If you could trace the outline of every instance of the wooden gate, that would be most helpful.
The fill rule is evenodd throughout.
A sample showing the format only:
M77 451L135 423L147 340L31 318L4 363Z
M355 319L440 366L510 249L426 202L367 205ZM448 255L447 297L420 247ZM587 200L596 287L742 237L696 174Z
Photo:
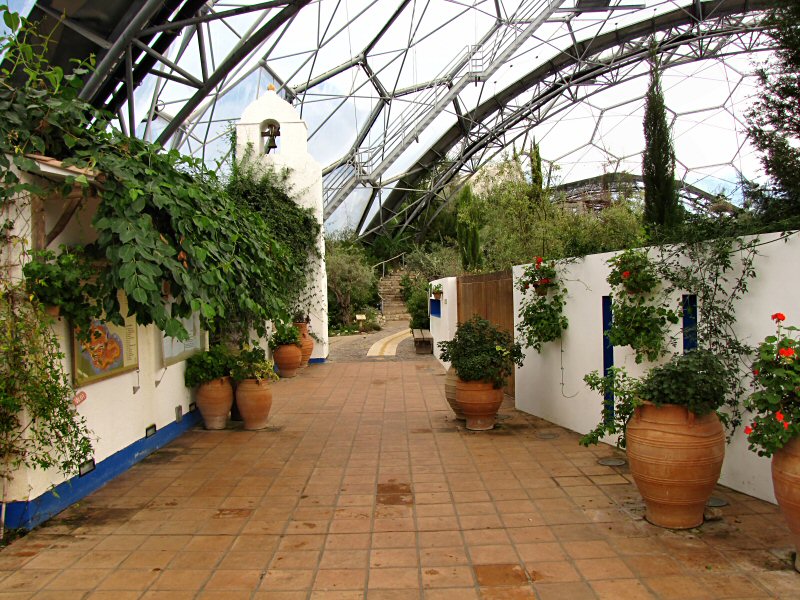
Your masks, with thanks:
M488 320L500 328L514 335L513 288L512 272L510 270L481 275L459 276L457 280L458 292L458 322L463 323L474 315L478 315ZM505 388L505 393L514 397L515 383L513 372Z

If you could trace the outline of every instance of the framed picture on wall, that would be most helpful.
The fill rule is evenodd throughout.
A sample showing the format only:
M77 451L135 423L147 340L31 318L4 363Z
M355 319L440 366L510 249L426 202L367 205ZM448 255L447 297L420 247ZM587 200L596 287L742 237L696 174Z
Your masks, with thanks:
M162 367L166 367L179 362L185 360L190 356L199 352L204 351L207 347L207 333L201 329L200 324L199 316L195 314L190 317L179 319L189 334L189 339L183 341L167 336L162 331L162 342L161 346L162 354Z
M91 323L89 341L79 341L73 329L73 381L77 387L112 377L138 369L139 364L138 351L138 333L134 315L125 319L124 325L120 326L98 320Z

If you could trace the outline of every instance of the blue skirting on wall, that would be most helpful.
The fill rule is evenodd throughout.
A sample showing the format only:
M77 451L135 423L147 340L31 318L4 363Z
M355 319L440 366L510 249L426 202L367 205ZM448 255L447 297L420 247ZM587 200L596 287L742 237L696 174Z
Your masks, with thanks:
M313 363L315 364L322 363L326 362L326 358L311 358L309 361L309 363Z
M184 415L180 422L171 423L158 430L150 437L140 439L97 464L94 470L82 476L76 476L32 500L11 502L7 506L6 527L30 529L40 524L98 489L152 453L175 439L188 430L200 423L201 419L199 412L195 410Z

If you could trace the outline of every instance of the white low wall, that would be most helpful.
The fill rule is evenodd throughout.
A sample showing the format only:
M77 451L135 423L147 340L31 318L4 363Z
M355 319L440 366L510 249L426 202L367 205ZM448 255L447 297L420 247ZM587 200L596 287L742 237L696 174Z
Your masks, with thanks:
M602 300L611 291L606 279L609 272L607 261L614 253L588 256L563 266L563 278L568 294L565 310L569 325L561 340L544 344L541 354L532 349L526 349L524 366L516 370L516 408L582 434L594 428L600 420L603 400L599 395L586 387L582 377L589 372L603 369ZM787 314L787 324L800 324L800 280L797 276L797 266L800 262L800 235L794 234L782 242L778 233L761 237L762 245L753 265L758 276L749 282L749 292L733 307L739 319L736 325L737 337L754 346L775 330L770 315L779 311ZM774 502L769 461L748 450L745 436L740 428L727 448L720 483L738 491L769 501ZM631 375L640 376L649 368L647 364L635 365L631 349L616 347L614 351L614 365L625 366ZM435 342L453 338L457 320L442 320L437 328L430 326ZM515 328L518 324L521 294L515 287L514 294ZM524 265L513 268L514 281L520 278ZM682 351L680 339L677 350Z

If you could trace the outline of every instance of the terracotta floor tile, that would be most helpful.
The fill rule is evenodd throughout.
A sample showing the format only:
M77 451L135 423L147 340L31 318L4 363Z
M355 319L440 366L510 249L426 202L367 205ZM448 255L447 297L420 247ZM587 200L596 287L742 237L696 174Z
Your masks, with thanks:
M481 588L480 592L482 600L536 600L536 594L531 586L513 587Z
M533 543L522 543L516 544L517 551L521 559L526 562L547 561L559 560L567 558L560 544L553 542L535 542Z
M158 578L153 584L151 589L156 590L177 590L181 591L198 590L202 587L209 576L209 572L204 570L174 569L169 569L162 572Z
M225 554L221 551L196 551L189 552L183 551L177 553L168 565L170 568L183 569L190 569L194 568L211 569L218 565Z
M477 565L487 565L509 563L517 563L519 558L513 545L509 544L503 544L499 545L495 545L467 546L472 564Z
M600 600L618 600L623 598L626 600L655 600L656 597L639 581L634 579L610 579L612 580L592 581L590 584Z
M222 591L249 590L255 590L258 586L261 580L262 573L258 570L227 570L217 569L213 573L205 586L205 590Z
M420 561L417 548L402 548L382 549L376 548L371 551L370 558L370 568L400 567L417 567Z
M398 589L407 590L411 589L415 590L420 588L419 569L415 567L395 567L391 568L371 568L369 571L369 580L368 585L370 590L377 589Z
M318 571L314 580L313 585L313 590L363 590L365 585L367 570L363 569L322 569Z
M573 582L581 580L581 576L577 571L571 561L536 561L525 564L528 571L528 575L531 581L536 582L548 583L553 582Z
M90 592L88 596L85 596L85 600L136 600L140 598L142 594L138 591L121 591L117 590L111 591L104 591L103 590Z
M479 593L475 588L465 588L435 589L424 589L424 596L425 600L477 600L480 598Z
M460 566L446 567L426 567L422 569L422 575L423 587L428 588L461 587L474 585L474 581L472 569Z
M562 542L562 546L569 556L574 559L603 558L617 557L617 553L607 541L597 540L593 541L568 541Z
M498 564L492 564L474 565L473 569L478 583L482 587L491 587L518 586L528 583L528 576L526 570L516 563Z
M534 588L540 600L596 600L596 596L590 587L584 582L568 582L564 583L534 583Z
M263 579L259 590L263 591L282 590L303 590L310 589L315 572L312 570L277 570L269 569Z
M95 588L99 582L112 571L109 569L91 569L71 568L61 572L45 584L45 589L50 590L80 590L87 591Z
M674 576L651 577L641 580L647 587L655 592L660 599L667 600L678 600L682 599L705 600L714 598L713 592L697 585L697 580L689 576L678 575Z

